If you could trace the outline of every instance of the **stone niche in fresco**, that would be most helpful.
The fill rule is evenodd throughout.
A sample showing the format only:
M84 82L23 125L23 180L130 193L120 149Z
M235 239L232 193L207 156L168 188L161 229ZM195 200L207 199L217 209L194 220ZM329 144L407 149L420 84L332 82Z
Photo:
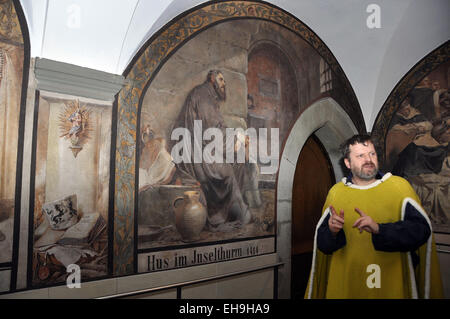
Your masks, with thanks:
M12 262L13 238L15 201L16 171L17 159L20 105L22 85L22 78L24 62L24 44L19 22L14 6L12 1L0 1L0 14L1 18L0 29L0 264L4 265L3 269L0 269L0 292L9 290L10 280L10 272L9 268Z
M386 138L386 168L395 174L408 179L419 196L425 209L429 215L433 226L433 231L450 233L450 159L448 154L450 138L450 62L446 62L425 76L418 85L412 89L402 102L392 118Z
M110 151L111 129L111 103L105 104L99 101L41 91L39 95L38 110L35 174L35 195L33 224L32 279L32 286L49 285L66 281L68 265L77 264L81 269L81 279L86 280L107 276L107 237Z
M289 133L290 126L307 106L321 95L321 66L324 62L314 49L299 36L271 22L247 19L230 21L218 24L203 31L188 41L166 61L145 92L140 111L140 131L137 135L138 191L138 272L147 272L220 261L274 252L276 224L275 207L275 194L278 165L283 143ZM244 130L255 129L258 151L251 153L251 139L237 133L236 128ZM226 152L231 140L231 152L243 152L244 163L239 163L237 154L233 163L227 163ZM226 134L227 129L233 129L238 137L229 139ZM189 130L190 135L180 135L175 131L180 128ZM207 161L208 157L220 158L222 154L223 163ZM207 134L210 128L219 128L219 135ZM200 141L195 140L196 128L199 133ZM196 149L201 151L195 160ZM215 144L218 138L223 143ZM180 162L182 155L186 157Z

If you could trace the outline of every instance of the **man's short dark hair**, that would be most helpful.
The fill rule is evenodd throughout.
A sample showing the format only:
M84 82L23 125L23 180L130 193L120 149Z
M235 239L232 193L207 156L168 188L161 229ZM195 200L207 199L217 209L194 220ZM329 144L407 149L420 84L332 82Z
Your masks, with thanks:
M356 134L347 140L341 145L341 149L343 156L343 158L345 158L349 159L350 147L350 145L360 144L364 144L368 142L374 144L370 136L366 134Z
M222 72L221 71L217 69L212 69L214 70L210 70L207 75L206 79L207 81L211 81L215 80L215 79L218 74L222 74Z

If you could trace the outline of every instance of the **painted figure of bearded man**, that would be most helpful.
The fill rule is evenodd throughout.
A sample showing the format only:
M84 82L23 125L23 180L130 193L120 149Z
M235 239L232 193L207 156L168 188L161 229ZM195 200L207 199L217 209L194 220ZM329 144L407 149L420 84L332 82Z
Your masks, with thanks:
M177 169L189 175L200 183L202 191L205 195L208 213L208 225L210 229L227 230L225 226L240 227L251 222L252 218L248 206L244 201L242 188L244 175L245 165L236 163L223 163L201 160L201 164L194 160L194 152L191 152L189 160L177 164ZM188 95L173 128L186 128L194 136L194 121L201 121L201 135L209 128L217 128L221 130L224 141L223 145L227 145L226 138L226 126L220 110L220 103L226 100L225 80L223 74L218 70L210 70L205 82L193 88ZM203 149L208 143L194 139L194 143L203 143L199 149ZM225 148L222 154L226 154Z

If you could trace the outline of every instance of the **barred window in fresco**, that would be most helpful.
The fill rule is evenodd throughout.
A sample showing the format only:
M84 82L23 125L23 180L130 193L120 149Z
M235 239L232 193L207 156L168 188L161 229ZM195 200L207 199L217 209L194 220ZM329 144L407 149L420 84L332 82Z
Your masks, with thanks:
M16 171L17 159L19 119L23 69L24 61L24 43L17 14L12 1L0 1L0 47L0 264L5 265L0 271L0 292L9 290L10 286L10 264L12 260L13 238L15 201Z
M320 78L321 92L323 93L331 90L332 88L332 77L331 68L326 64L325 60L321 57L320 66Z
M35 172L35 195L33 229L33 250L32 285L37 287L65 282L68 275L67 267L73 263L81 267L81 281L107 276L107 238L109 177L111 128L111 104L82 98L41 91L39 97Z
M392 118L386 138L386 165L394 174L402 176L408 179L419 196L425 209L430 217L434 231L443 232L450 232L450 160L448 151L450 139L450 62L446 62L424 77L418 85L411 90Z

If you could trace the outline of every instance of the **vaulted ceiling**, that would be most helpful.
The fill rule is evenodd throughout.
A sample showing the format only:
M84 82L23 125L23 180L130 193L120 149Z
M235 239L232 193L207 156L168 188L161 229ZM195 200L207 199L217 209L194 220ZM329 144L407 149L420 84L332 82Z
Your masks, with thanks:
M283 9L296 17L311 28L324 42L334 54L347 76L357 96L365 119L367 129L369 132L381 107L397 83L413 66L430 52L450 39L450 0L370 0L272 0L266 1ZM31 47L31 56L51 59L120 75L144 43L156 32L178 15L207 1L193 0L20 0L29 28ZM370 4L376 4L379 8L380 28L368 28L367 18L375 12L367 9Z

